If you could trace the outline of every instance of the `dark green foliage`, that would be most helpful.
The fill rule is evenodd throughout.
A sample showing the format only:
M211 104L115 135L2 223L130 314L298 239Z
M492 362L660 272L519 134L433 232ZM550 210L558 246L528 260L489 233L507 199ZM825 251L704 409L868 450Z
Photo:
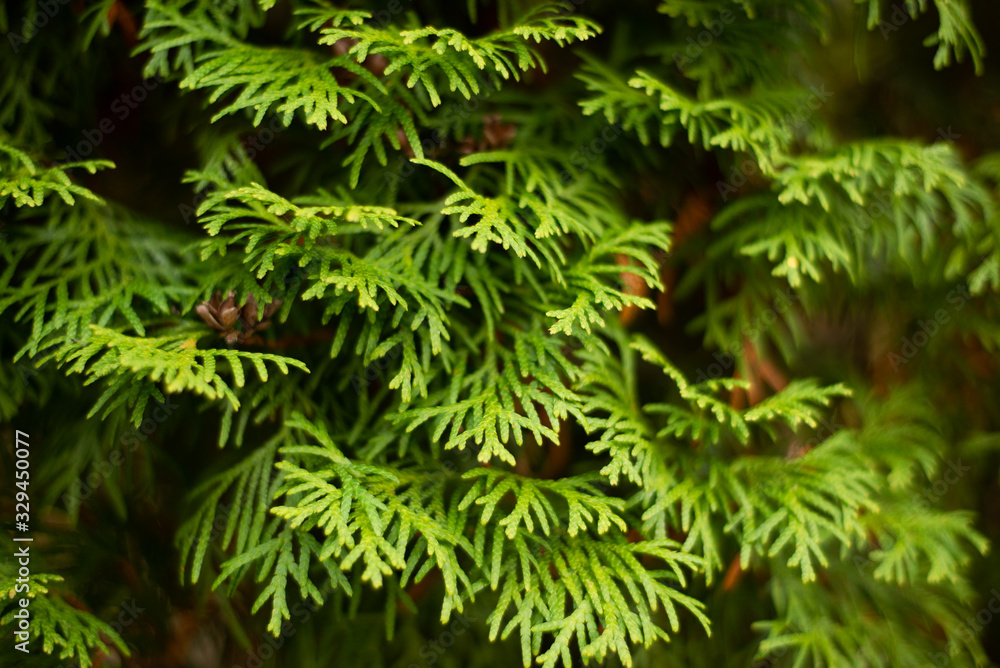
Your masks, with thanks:
M272 665L440 665L845 666L988 665L997 624L969 632L998 583L990 545L1000 532L986 499L997 493L997 366L1000 277L999 139L962 108L945 107L970 144L926 140L846 98L886 53L911 59L909 86L934 100L949 96L925 72L950 66L976 96L997 82L985 60L990 12L966 0L837 3L820 0L663 0L658 6L635 2L328 3L291 0L108 2L0 8L0 29L10 33L0 68L0 415L4 437L26 430L32 439L33 652L22 665L47 665L47 654L89 665L155 665L147 657L178 657L180 617L196 618L221 665L246 665L268 634L283 638ZM103 621L128 592L157 601L144 621L123 630ZM940 112L878 102L921 129ZM0 606L8 659L16 603ZM16 570L0 566L0 592L14 590ZM431 644L454 630L455 646ZM935 50L911 49L910 34Z

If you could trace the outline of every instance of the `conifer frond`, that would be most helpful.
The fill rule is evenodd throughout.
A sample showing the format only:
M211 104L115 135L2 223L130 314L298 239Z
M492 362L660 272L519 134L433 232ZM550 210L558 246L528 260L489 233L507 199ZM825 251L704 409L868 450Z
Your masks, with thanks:
M630 503L643 510L641 518L643 530L646 534L660 538L665 537L671 528L686 533L682 549L686 552L699 555L703 561L706 584L712 584L725 565L724 558L725 533L730 529L722 520L730 514L725 509L750 506L749 493L746 485L729 465L718 459L709 460L707 467L703 467L684 452L664 449L669 453L670 462L654 461L647 471L642 489L633 496Z
M628 273L640 279L650 288L660 288L659 270L650 249L669 249L669 224L645 223L633 225L625 230L611 229L591 247L585 259L565 272L566 292L576 297L569 308L550 311L545 314L556 320L549 331L581 336L591 333L591 326L604 327L603 313L620 311L628 306L651 308L654 304L649 300L626 291L620 285L610 284L608 278L622 275L622 258L628 259Z
M706 473L693 470L697 464L687 456L677 456L668 473L637 496L636 501L648 506L643 515L645 526L658 533L663 533L663 525L674 526L686 533L685 551L701 550L707 567L721 568L720 539L715 522L725 518L725 533L736 532L741 546L741 564L746 568L752 556L785 559L790 567L800 569L802 580L808 582L816 579L816 566L829 567L831 540L843 549L852 547L867 534L858 512L876 510L877 478L864 459L856 453L856 443L845 437L830 439L801 457L790 461L781 457L738 458L730 463L713 462Z
M45 654L57 656L61 659L77 660L83 668L93 666L92 655L95 650L107 653L113 647L126 656L130 654L129 649L119 634L109 625L90 613L72 606L60 595L50 587L48 583L58 583L64 580L63 576L47 573L32 573L30 588L26 591L22 585L18 590L17 570L13 560L7 560L0 569L0 593L4 594L3 598L15 604L0 619L0 627L18 631L18 621L14 616L16 611L24 609L16 602L25 596L30 602L30 638L27 646L35 649L38 637L42 639L41 649Z
M564 530L573 538L582 530L586 531L596 524L596 534L604 534L614 525L624 532L627 528L621 514L624 509L624 501L599 495L592 485L596 481L583 477L553 481L543 481L515 476L491 469L477 468L466 473L464 478L476 481L468 490L460 508L473 504L484 506L481 512L481 522L487 525L497 508L497 504L505 494L512 493L516 499L515 505L497 524L503 528L508 538L512 539L523 525L525 532L534 532L534 522L538 522L544 535L550 535L553 527L561 528L561 517L564 512L568 515L568 523ZM558 512L549 496L562 498ZM563 503L568 508L562 512Z
M850 390L841 384L821 388L814 379L794 381L780 391L744 412L735 411L728 403L713 395L720 390L729 391L736 387L746 388L745 382L729 379L707 380L692 386L682 375L648 340L638 336L632 347L640 352L645 360L661 367L677 384L681 398L691 404L688 409L672 404L649 404L645 409L652 413L662 413L668 415L667 426L658 434L714 442L719 440L721 427L727 427L744 445L750 439L749 424L760 424L771 436L775 434L772 422L780 420L793 429L803 424L815 428L822 407L826 407L835 396L850 396ZM710 419L704 412L711 412Z
M797 201L806 204L818 202L824 211L830 211L835 189L841 189L855 204L866 205L879 190L890 191L894 198L917 197L937 191L945 195L954 208L971 180L963 168L954 147L944 141L925 146L917 142L888 139L858 141L817 155L805 155L794 158L787 167L774 176L781 204Z
M415 163L427 166L443 174L459 188L445 200L441 214L453 216L460 224L479 218L474 225L460 227L453 232L455 237L472 239L471 249L484 254L493 242L513 251L517 263L518 273L528 275L534 270L521 264L532 264L547 271L556 288L544 297L564 307L545 311L554 321L549 330L579 337L590 336L593 326L601 327L604 323L603 313L620 310L631 305L650 307L651 301L626 291L619 283L623 258L631 262L629 271L651 287L659 286L658 270L651 249L669 249L668 225L662 223L628 224L618 216L594 220L586 205L587 201L603 204L601 194L592 192L585 196L574 188L553 190L540 196L526 194L517 202L504 195L488 196L476 192L460 177L440 163L417 159ZM561 237L577 235L591 246L586 255L568 267ZM514 152L494 156L507 163L508 183L514 173L530 168Z
M975 552L985 553L989 542L973 528L971 514L963 512L944 512L934 511L927 507L926 499L919 498L917 502L906 502L883 506L878 514L870 516L879 547L868 553L867 557L872 560L874 577L901 585L926 583L935 584L945 581L962 582L965 565L972 559Z
M432 107L441 106L444 85L468 99L499 87L504 80L519 80L521 72L545 65L529 44L529 40L562 42L584 40L597 34L601 29L587 18L558 14L563 5L550 3L536 8L513 27L472 40L453 28L438 29L431 27L400 31L361 23L368 13L326 9L302 10L298 14L308 19L299 26L322 33L317 43L332 46L351 39L349 50L338 62L348 59L350 70L360 77L355 89L368 88L368 105L355 105L349 118L341 121L349 124L333 136L331 142L345 137L356 146L343 163L351 166L351 187L358 185L362 165L368 152L373 149L380 164L387 166L384 141L397 150L401 148L400 134L404 134L417 159L425 158L411 115L421 116L428 104ZM388 62L381 74L385 84L360 66L368 57L377 55ZM395 80L407 86L396 93L406 104L387 93ZM418 85L421 93L416 96L408 91Z
M864 279L872 253L899 253L901 269L914 273L925 270L928 254L939 242L943 227L950 227L955 239L948 269L943 266L937 271L951 275L987 262L1000 213L986 186L961 166L952 147L942 142L925 147L913 142L884 140L860 142L823 154L788 159L786 167L774 175L776 192L741 198L712 221L716 229L732 228L732 240L744 256L766 258L772 265L772 275L785 277L796 288L807 278L818 282L827 279L828 270L844 270L854 282Z
M300 30L304 29L314 32L324 27L338 28L344 26L360 26L367 20L372 18L371 12L360 10L354 10L324 6L319 6L299 8L295 11L295 15L303 19L296 27Z
M914 607L925 610L927 622L937 625L948 639L949 658L959 665L986 666L988 661L962 616L959 598L971 592L968 588L960 588L956 595L924 584L902 592L897 585L867 578L853 565L845 563L830 568L828 584L804 583L793 575L778 569L772 586L774 599L779 602L777 619L754 623L754 629L768 634L758 648L757 658L777 657L780 652L796 663L819 665L866 665L889 668L902 662L917 666L936 654L939 647L922 634L912 632Z
M99 202L99 197L89 190L73 183L66 170L78 167L82 167L92 174L102 168L113 168L114 164L107 160L89 160L78 162L71 162L51 167L41 167L27 153L0 137L0 208L13 198L14 207L39 207L49 195L56 194L68 205L74 204L75 199L73 195Z
M778 421L785 423L788 427L795 429L801 426L816 427L821 416L822 409L827 407L836 396L851 396L851 390L841 383L821 388L815 379L799 379L792 382L779 392L770 396L744 413L743 417L749 423L759 423L774 437L775 433L769 426Z
M544 68L544 63L528 44L532 38L537 42L554 41L558 44L589 39L600 32L599 26L589 19L577 16L562 16L557 12L563 5L551 2L536 9L511 28L500 30L479 38L470 39L455 29L427 27L415 30L396 31L364 25L352 27L335 26L322 28L319 43L331 45L345 38L356 40L348 53L361 63L369 54L384 56L389 62L384 75L389 76L398 71L407 73L406 84L411 89L419 83L426 92L433 107L441 104L442 78L447 81L449 91L460 93L467 99L481 91L480 81L485 71L489 83L496 86L503 80L518 80L521 72L538 67Z
M362 352L366 364L387 354L397 345L403 346L406 360L416 353L419 337L422 355L439 352L443 341L450 340L449 319L445 309L452 303L465 304L461 296L446 293L420 272L420 259L413 256L415 249L406 243L393 243L402 239L404 234L389 235L363 258L338 249L321 249L315 265L314 282L303 294L303 299L326 299L324 322L336 314L339 318L338 331L331 354L337 355L348 326L363 314L368 316L356 351ZM397 330L391 334L382 332L387 325ZM418 241L411 236L410 243Z
M396 227L401 222L416 225L419 221L399 216L390 208L370 206L299 206L253 182L249 187L218 191L208 196L198 209L198 214L209 235L218 236L222 230L239 232L222 238L218 243L207 242L202 253L203 259L216 252L223 254L227 245L242 245L245 254L244 263L261 278L274 269L275 257L299 257L301 266L305 266L315 258L311 253L320 240L337 234L339 224L349 225L348 231L357 226L364 230L370 227L381 230L386 226ZM197 180L198 174L190 174L188 180Z
M797 54L816 33L822 36L830 19L829 3L812 0L772 3L683 0L664 0L657 9L661 13L686 19L688 31L678 27L679 21L672 22L670 38L659 41L655 48L666 66L677 68L684 77L698 82L698 98L704 100L717 96L725 96L752 88L772 88L788 84L790 63L795 63ZM710 48L699 51L690 46L705 29L711 31L714 38ZM719 29L720 20L725 29Z
M106 38L111 32L113 24L108 21L108 15L112 14L115 0L101 0L87 6L80 17L82 23L87 26L81 45L83 50L90 48L99 32L102 38Z
M474 587L458 560L458 550L472 553L472 545L443 517L434 517L441 508L439 482L418 471L399 477L395 471L356 462L331 463L325 468L307 470L289 463L279 463L277 468L285 473L285 483L279 492L295 504L271 508L273 513L287 522L290 528L305 532L314 527L322 529L326 537L318 553L321 560L335 558L343 571L349 572L357 562L361 567L361 579L378 589L386 577L401 572L403 585L414 572L413 580L418 581L432 568L439 569L444 579L446 592L441 614L442 621L448 621L452 609L463 610L463 588L470 596ZM289 446L284 453L330 458L312 446Z
M589 115L600 112L611 122L621 121L625 129L635 129L643 143L649 143L648 126L650 121L659 126L659 140L662 146L670 146L676 133L683 128L690 143L700 143L706 148L716 147L752 153L764 174L770 174L782 165L784 156L800 128L810 125L802 115L809 95L799 90L777 90L757 93L737 98L720 98L704 101L694 100L647 72L639 71L624 86L610 70L591 66L582 78L593 96L581 102L583 113Z
M753 19L759 18L758 12L760 3L756 0L737 0L733 3L726 0L707 0L703 2L698 0L662 0L657 8L658 12L669 16L673 18L684 17L689 25L708 25L711 21L716 19L721 11L736 5L742 7L738 10Z
M277 636L281 632L282 621L290 618L287 591L290 579L295 581L303 598L310 598L321 605L324 594L311 579L310 568L314 562L321 565L330 579L329 586L341 586L350 595L351 587L340 571L320 558L321 545L310 533L281 526L280 520L268 517L272 502L280 493L282 477L275 474L275 463L279 447L285 442L286 434L278 434L238 465L202 483L193 493L194 497L203 496L199 510L178 531L178 543L182 549L181 578L190 553L192 557L191 582L197 581L209 546L215 542L223 550L233 545L234 555L222 563L212 588L228 580L232 591L252 569L257 583L269 580L252 607L254 613L270 600L271 612L268 630ZM235 484L235 489L222 518L218 512L219 502Z
M591 243L608 224L619 218L613 206L608 203L606 190L596 184L597 177L588 171L583 171L564 156L553 156L537 149L528 137L506 150L474 153L461 159L460 164L467 167L477 165L503 165L503 172L491 170L476 175L476 183L511 199L520 194L516 206L537 216L540 221L535 234L538 239L558 234L573 234ZM595 170L602 179L613 181L612 176ZM571 174L574 178L570 185L565 182ZM504 189L497 188L497 183L502 179Z
M271 612L267 630L277 637L280 633L283 621L289 620L291 616L287 596L291 582L295 582L303 599L311 599L321 605L324 601L323 594L310 577L309 571L314 562L322 566L329 575L332 584L341 586L347 594L351 593L350 585L341 573L320 558L321 547L316 538L306 532L283 529L271 538L230 558L222 565L220 573L212 588L218 587L224 580L233 578L235 572L249 570L252 566L256 572L255 582L267 582L250 610L255 613L271 600Z
M450 373L443 377L441 387L402 412L387 418L393 423L405 424L408 433L427 423L432 443L443 443L443 451L479 446L478 460L485 463L497 458L510 464L516 462L512 449L523 444L526 431L538 442L547 439L557 442L558 436L552 425L571 414L582 419L583 398L572 389L572 381L579 373L564 353L564 341L557 337L545 335L541 319L537 317L522 323L514 323L502 328L503 337L512 344L503 345L495 339L493 331L481 331L471 342L473 351L479 349L475 357L465 352L459 354Z
M819 208L792 204L781 205L773 195L748 196L729 207L713 221L713 227L734 227L734 235L740 236L740 254L764 260L771 266L771 275L784 278L794 288L800 288L806 279L815 282L827 281L829 274L842 271L853 281L859 280L861 254L872 250L872 245L862 245L860 234L853 238L854 230L846 220L823 218ZM762 230L755 224L733 224L738 220L761 220L757 216L768 216L770 233L761 234ZM781 224L772 224L777 219Z
M350 166L350 184L352 188L358 186L364 162L369 152L374 152L377 162L384 167L389 166L385 143L396 150L402 150L404 138L416 158L423 158L424 154L413 116L420 113L420 106L409 92L398 93L402 100L376 90L370 95L377 105L356 103L350 110L348 123L334 132L322 147L324 148L346 138L354 147L343 161L343 166ZM380 185L396 183L402 178L396 174L386 171L379 180Z
M576 76L582 81L589 92L598 93L596 97L584 99L579 103L584 115L590 116L600 112L609 123L619 122L624 130L634 131L643 145L650 145L650 131L655 132L661 143L669 142L669 137L664 137L659 121L657 106L650 100L649 96L631 85L616 71L605 64L591 57L585 57L586 65Z
M962 62L967 51L971 57L977 74L983 74L983 58L986 52L983 40L971 19L971 9L967 0L932 0L938 12L939 27L936 33L927 37L924 42L925 46L937 46L933 61L935 69L941 69L951 65L953 56L957 62ZM885 38L901 28L900 20L894 13L902 13L903 8L901 4L890 4L882 0L854 0L859 4L868 3L867 26L869 30L879 29ZM913 20L927 11L927 0L906 0L906 11Z
M934 479L938 474L947 445L932 409L932 404L928 396L909 388L892 395L881 402L876 402L870 397L859 397L866 410L864 423L859 432L859 438L863 441L865 453L884 474L890 493L897 494L912 489L924 479ZM907 448L902 451L897 448L900 442L907 442Z
M0 278L0 313L19 307L14 313L14 321L29 320L32 325L30 340L18 354L36 355L44 340L68 340L88 337L90 324L122 324L143 335L152 316L169 316L171 304L181 305L193 298L191 255L184 250L184 238L167 232L157 225L132 219L119 209L96 205L76 206L68 209L59 204L52 210L49 225L20 227L5 248L10 263ZM25 272L25 276L16 287L10 283L18 271Z
M240 401L229 383L238 388L243 386L245 381L244 361L251 363L262 380L268 379L267 362L272 364L287 375L289 365L308 372L308 368L300 360L266 353L254 353L237 350L199 349L191 343L195 340L187 333L158 337L131 337L97 325L90 325L91 335L77 346L65 346L55 356L61 366L72 364L68 371L86 374L86 385L110 375L113 382L122 376L164 384L164 390L169 393L191 391L211 399L225 397L235 409L239 407ZM227 382L217 370L219 360L226 360L224 367L233 380ZM141 384L128 390L131 403L137 399Z
M473 237L471 247L481 253L486 253L491 242L502 246L505 250L510 249L520 258L529 257L537 266L541 266L541 261L533 247L529 246L527 240L532 235L523 217L518 214L518 206L506 197L486 197L475 192L453 172L443 165L427 160L416 159L414 163L428 166L442 173L455 183L459 189L447 198L441 213L445 215L458 214L458 222L465 223L473 216L477 217L475 224L458 230L453 234L461 238Z
M452 609L462 610L464 597L473 593L473 584L457 561L459 549L471 554L472 546L457 530L456 518L436 516L445 508L441 492L442 480L423 471L401 471L350 460L335 446L325 427L296 414L286 421L286 428L305 434L320 445L304 444L290 432L282 438L286 444L278 452L287 459L274 465L282 473L279 487L273 490L273 497L285 497L286 505L273 506L270 512L282 520L283 526L276 535L251 548L248 544L224 565L215 585L234 576L237 581L252 563L264 560L257 579L272 578L255 605L255 611L268 599L274 598L269 630L277 635L282 619L289 618L284 593L287 577L293 576L305 595L322 602L321 594L308 575L310 559L322 563L333 584L351 592L346 576L360 559L362 580L380 589L386 577L401 574L403 585L415 572L417 581L432 568L438 568L445 579L446 595L440 616L446 622ZM309 531L321 528L326 538L319 542ZM231 518L224 543L228 541L235 520ZM270 474L262 471L255 480L270 480ZM299 543L299 557L292 555L295 542ZM263 485L257 502L263 498Z
M356 75L370 78L373 86L383 90L381 83L366 70L344 56L326 59L315 58L311 53L300 50L227 45L229 47L204 54L198 60L198 66L179 83L182 88L213 90L208 103L215 102L235 88L241 91L238 97L214 115L212 121L244 109L254 109L253 125L259 125L272 106L287 128L297 111L302 110L305 123L324 131L327 127L328 118L346 124L349 120L338 107L341 97L348 105L360 99L379 110L376 102L362 92L340 85L330 69L336 67L345 68Z
M198 508L178 530L176 543L180 549L180 581L198 582L209 547L214 543L223 551L231 546L236 554L258 546L265 535L266 512L275 494L279 482L274 476L273 470L279 439L273 437L265 446L258 449L237 465L207 479L191 492L191 498L198 501ZM190 577L185 576L190 556ZM232 497L226 493L233 489ZM229 502L221 501L225 495Z
M858 452L857 442L841 432L792 462L781 458L743 458L733 463L734 471L745 480L749 505L743 505L728 526L740 526L743 530L741 557L744 568L749 562L750 555L756 551L774 557L790 546L792 555L786 560L789 567L801 569L803 582L815 581L817 564L825 567L830 563L823 544L832 538L849 547L866 534L859 513L879 509L875 496L878 487L877 477Z
M629 347L623 333L618 332L615 341L623 353L620 359L601 351L582 350L578 352L583 362L583 371L580 378L580 387L587 399L583 409L587 417L580 422L596 438L588 442L587 448L598 454L607 453L611 460L599 471L614 485L618 485L623 476L630 483L640 486L652 478L666 457L656 436L655 427L635 399L637 391L636 356Z
M775 438L776 430L766 422L780 420L792 426L816 424L819 407L827 405L833 397L849 394L842 384L820 389L814 381L796 382L750 410L739 412L712 394L720 389L737 385L737 381L706 381L694 385L646 340L638 337L631 346L673 379L689 409L673 404L652 404L642 407L647 414L666 414L666 426L653 436L644 419L615 408L609 395L590 405L608 412L618 422L591 420L590 424L612 428L595 449L608 449L622 459L631 455L630 447L642 446L635 457L645 459L643 469L636 470L633 464L620 464L606 471L616 477L619 470L634 470L646 484L635 500L644 506L643 525L662 535L664 524L673 525L687 533L685 550L702 549L707 570L722 567L718 538L709 518L720 512L727 518L726 531L740 531L744 566L755 551L774 558L789 544L792 548L789 565L801 568L804 580L815 578L815 563L828 564L825 543L835 537L843 546L851 546L865 532L856 512L862 508L875 509L876 478L853 440L830 439L804 456L791 461L776 457L737 458L731 462L712 462L707 472L696 473L687 467L697 466L690 456L674 451L665 465L656 463L648 454L657 438L673 437L718 444L727 433L745 445L750 437L749 424L763 423L764 432ZM632 424L627 432L621 424Z
M205 53L223 46L235 46L247 33L250 28L258 26L264 18L256 0L238 0L222 4L208 0L150 0L147 4L147 14L139 36L144 40L137 49L137 53L149 52L150 56L144 70L147 77L155 76L168 77L173 69L188 75L195 69L197 60Z
M662 607L675 634L680 630L678 609L686 610L698 619L707 632L709 623L702 610L703 604L677 590L674 583L684 586L687 577L683 569L698 571L701 560L681 551L678 544L668 539L633 543L605 538L599 541L579 536L571 539L556 534L547 540L520 530L505 547L497 535L488 549L477 533L477 552L485 561L489 549L494 588L500 583L498 603L488 618L491 640L509 637L515 630L519 633L524 667L530 666L532 654L540 665L551 667L561 662L567 668L572 665L570 645L577 644L585 660L604 660L609 653L617 655L624 665L631 666L629 644L648 646L658 639L669 640L670 636L651 615ZM665 562L667 569L647 571L640 559L645 554ZM552 634L552 643L545 652L541 652L543 636ZM515 613L508 619L508 612L513 605Z
M5 142L14 141L21 145L41 146L50 139L49 125L59 112L58 105L53 103L52 96L61 83L60 76L45 64L50 52L43 40L29 40L28 43L20 46L15 57L7 57L0 73L0 127L6 137ZM21 26L12 25L10 30L3 30L10 48L14 50ZM27 5L29 11L38 12L37 5ZM15 16L11 22L20 21L23 17Z
M244 264L247 278L265 279L262 287L251 281L245 282L245 290L258 295L282 294L286 302L282 316L291 309L290 298L298 294L302 300L325 300L324 320L339 315L338 329L345 334L356 317L366 312L377 314L377 320L366 319L363 325L366 331L365 364L382 357L397 345L402 345L406 367L393 380L393 387L401 386L408 401L411 387L426 395L423 377L427 363L417 364L417 337L434 352L440 350L442 340L450 339L446 309L450 303L465 303L461 297L441 290L423 272L432 236L413 235L402 229L392 230L400 224L419 225L419 221L398 215L392 208L334 204L339 199L325 193L311 199L318 206L299 206L256 184L248 187L217 191L198 208L209 233L218 237L203 243L203 257L225 253L230 246L243 252L232 261ZM203 295L228 286L221 284L216 276L232 276L232 267L223 265L203 281ZM402 322L407 326L382 341L383 331L390 321L395 328ZM294 273L295 290L290 294L286 278ZM343 339L337 336L331 354L336 354ZM353 246L364 252L356 254L347 249Z

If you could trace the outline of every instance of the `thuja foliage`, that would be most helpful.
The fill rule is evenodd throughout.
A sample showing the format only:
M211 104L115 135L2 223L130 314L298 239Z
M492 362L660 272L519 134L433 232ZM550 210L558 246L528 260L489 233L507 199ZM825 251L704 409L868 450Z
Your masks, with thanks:
M0 411L10 472L15 429L31 434L31 655L14 651L17 564L0 561L2 653L22 665L288 665L987 666L997 568L988 548L996 533L1000 255L1000 136L986 127L1000 109L985 53L997 12L966 0L829 2L822 0L347 2L292 0L104 0L0 6L0 349ZM137 597L143 610L135 620L118 612Z

